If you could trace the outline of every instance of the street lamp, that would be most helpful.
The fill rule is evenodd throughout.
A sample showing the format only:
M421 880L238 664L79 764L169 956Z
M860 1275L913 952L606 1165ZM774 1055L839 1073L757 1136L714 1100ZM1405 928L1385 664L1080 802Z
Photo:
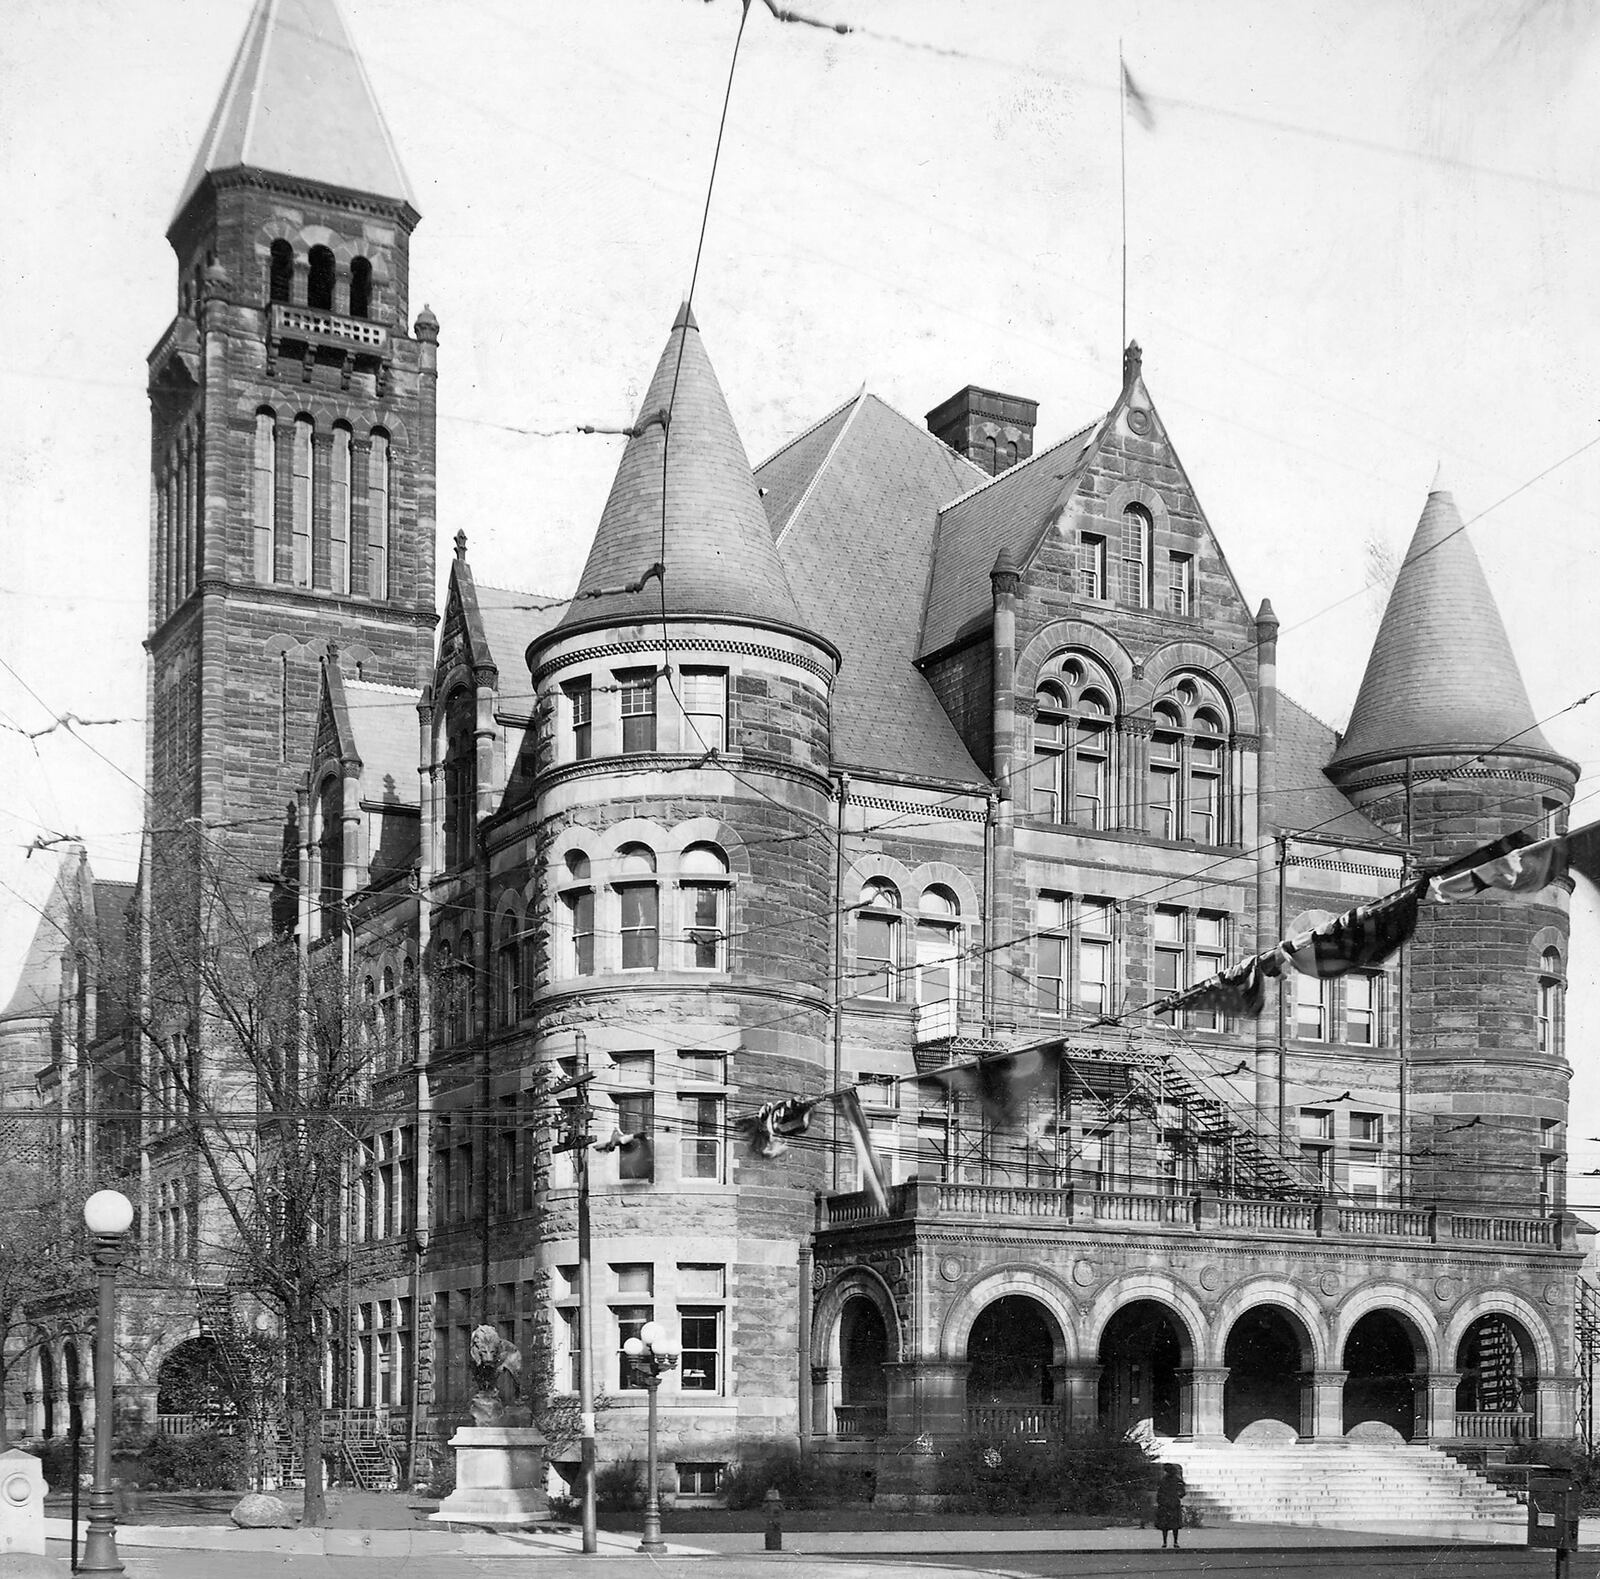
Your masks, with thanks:
M647 1434L647 1480L643 1538L638 1549L649 1554L663 1553L666 1548L661 1532L657 1443L658 1425L657 1396L662 1376L678 1365L682 1347L659 1324L651 1320L642 1326L638 1335L624 1341L623 1351L643 1374L648 1396Z
M93 1256L98 1276L98 1310L95 1357L95 1428L94 1483L90 1498L88 1528L82 1557L77 1567L80 1573L120 1574L125 1571L117 1553L111 1471L115 1302L115 1273L123 1258L125 1237L133 1221L133 1206L126 1196L111 1189L93 1193L84 1204L84 1221L93 1237Z

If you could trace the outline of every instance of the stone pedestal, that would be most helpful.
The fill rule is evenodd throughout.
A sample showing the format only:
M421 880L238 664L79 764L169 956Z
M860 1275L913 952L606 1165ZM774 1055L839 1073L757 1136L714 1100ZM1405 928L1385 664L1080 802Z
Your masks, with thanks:
M14 1554L44 1554L46 1550L44 1519L44 1497L46 1488L41 1463L37 1457L18 1449L12 1449L0 1454L0 1558Z
M507 1527L525 1526L547 1518L545 1438L536 1427L472 1426L459 1428L449 1443L456 1457L456 1487L431 1517L433 1521Z

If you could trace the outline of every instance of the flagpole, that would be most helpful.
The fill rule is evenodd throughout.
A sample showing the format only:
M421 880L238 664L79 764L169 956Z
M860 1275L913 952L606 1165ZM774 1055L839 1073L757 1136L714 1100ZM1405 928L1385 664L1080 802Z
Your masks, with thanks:
M1127 204L1126 181L1126 96L1127 74L1123 58L1122 41L1119 36L1118 50L1119 58L1119 124L1121 219L1121 318L1118 352L1119 360L1127 344L1126 311L1127 283Z

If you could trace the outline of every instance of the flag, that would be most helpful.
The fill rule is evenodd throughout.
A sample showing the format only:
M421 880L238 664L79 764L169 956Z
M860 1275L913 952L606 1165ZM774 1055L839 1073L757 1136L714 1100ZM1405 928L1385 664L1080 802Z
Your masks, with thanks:
M1430 882L1429 896L1439 902L1448 903L1470 898L1493 888L1513 892L1536 892L1570 870L1600 884L1600 823L1593 823L1567 834L1508 849L1500 840L1443 869Z
M858 1160L863 1189L871 1196L877 1209L882 1213L888 1210L887 1176L873 1144L855 1087L850 1087L833 1094L837 1110L849 1129Z
M1277 975L1277 971L1266 968L1269 956L1257 955L1216 974L1154 1006L1157 1013L1183 1008L1214 1010L1220 1014L1253 1017L1261 1013L1265 1002L1265 983L1268 975Z
M1147 131L1154 129L1155 121L1153 110L1149 100L1132 78L1124 62L1121 66L1124 103L1138 124Z
M1595 822L1568 834L1562 840L1567 868L1583 876L1591 882L1600 885L1600 822Z
M625 1132L615 1125L606 1140L595 1145L595 1151L610 1153L614 1151L619 1153L619 1178L647 1179L653 1177L653 1144L648 1132Z
M1378 900L1355 907L1311 932L1282 944L1296 972L1317 977L1332 977L1384 961L1400 948L1415 931L1420 900L1430 885L1425 878Z
M950 1092L974 1098L991 1127L1004 1129L1020 1125L1030 1098L1043 1084L1054 1081L1060 1056L1057 1048L1032 1048L1012 1054L1004 1054L945 1066L918 1076L918 1080L934 1082Z
M788 1148L788 1139L804 1133L809 1127L814 1101L791 1098L786 1100L764 1104L756 1113L741 1120L740 1125L753 1156L769 1159L780 1157Z

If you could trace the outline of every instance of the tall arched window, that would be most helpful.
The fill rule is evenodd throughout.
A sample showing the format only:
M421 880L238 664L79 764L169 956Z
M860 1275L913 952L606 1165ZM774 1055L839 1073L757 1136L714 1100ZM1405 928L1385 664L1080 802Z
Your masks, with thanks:
M885 879L875 878L864 884L859 897L856 928L856 960L854 992L859 996L891 1000L897 997L901 911L901 896L894 884Z
M372 287L372 266L370 261L362 255L352 259L350 270L350 287L349 316L357 318L369 318L371 311Z
M271 243L269 269L269 301L288 304L291 300L294 273L294 253L291 245L287 240L279 239Z
M495 976L497 991L498 1022L503 1028L517 1024L522 1015L523 990L519 919L515 912L509 911L500 920L496 943Z
M294 585L304 587L311 585L311 535L313 511L313 419L303 413L295 419L293 435L291 512L292 580Z
M730 880L728 862L721 851L712 844L695 844L685 850L680 865L690 968L706 970L728 969L727 911Z
M1563 994L1564 982L1561 954L1551 947L1541 954L1536 1001L1537 1045L1539 1052L1562 1053L1563 1031Z
M381 600L389 598L390 508L390 444L388 435L382 430L374 429L370 437L367 485L367 593L372 599Z
M319 932L326 936L337 930L342 912L343 890L343 829L341 783L337 778L329 778L321 789L318 806L318 860L319 870L318 893L320 916Z
M561 899L565 923L565 974L571 976L593 975L595 968L595 896L591 881L591 864L586 854L574 851L566 857L566 877L562 882Z
M958 1034L959 935L960 909L954 894L939 885L926 889L920 900L916 931L916 954L915 977L917 1011L917 1032L919 1040Z
M312 309L332 310L333 304L335 277L335 262L333 253L326 246L318 245L311 248L308 256L307 305Z
M474 1023L475 987L478 967L474 934L469 930L464 930L460 937L455 973L456 989L453 995L454 1017L454 1029L453 1040L458 1043L465 1041L473 1032Z
M340 423L333 428L329 475L329 586L334 593L347 596L350 591L350 552L352 433L347 425Z
M274 534L276 499L276 417L269 407L257 411L253 466L253 510L252 521L253 573L257 583L270 583L274 578Z
M659 889L655 877L657 866L653 853L641 843L623 846L619 853L617 890L620 902L621 963L623 970L657 969L659 958Z
M1213 683L1193 675L1175 680L1153 709L1147 784L1147 828L1158 837L1214 845L1228 842L1225 787L1228 737L1226 703Z
M475 707L472 693L463 686L453 691L447 700L445 712L444 807L444 836L446 865L453 868L467 865L472 860L475 825L476 775Z
M378 1013L381 1054L381 1067L388 1069L394 1066L399 1056L400 1010L393 967L386 966L382 973L382 984L378 1007Z
M1150 579L1152 531L1152 520L1147 508L1138 504L1130 504L1123 510L1122 529L1122 602L1134 608L1145 609L1151 605L1151 583Z
M1036 694L1031 801L1032 814L1050 821L1102 829L1113 825L1113 710L1109 678L1082 659L1070 656L1042 682Z
M399 1046L396 1057L402 1061L408 1060L413 1056L416 1027L417 994L415 961L409 956L403 960L401 977Z

